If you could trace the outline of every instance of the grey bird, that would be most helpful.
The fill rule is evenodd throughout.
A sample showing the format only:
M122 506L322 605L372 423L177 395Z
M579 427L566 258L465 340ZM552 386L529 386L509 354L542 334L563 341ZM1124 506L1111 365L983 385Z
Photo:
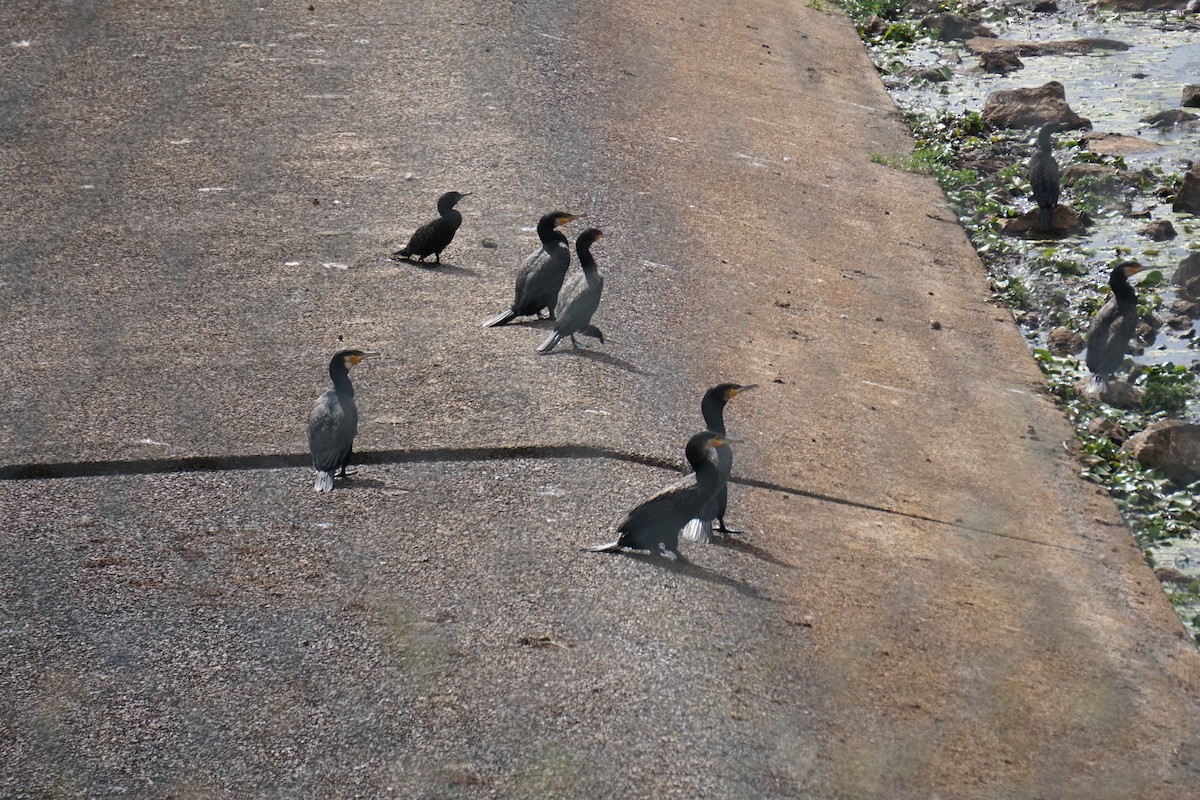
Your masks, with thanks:
M591 245L603 235L601 229L589 228L581 233L576 240L576 250L582 270L572 275L563 285L555 309L555 320L554 331L537 349L539 353L551 352L564 337L569 337L574 348L579 346L574 334L590 336L604 343L604 337L600 329L590 322L599 305L603 289L604 277L599 271L595 260L590 251Z
M570 249L568 239L556 228L581 217L566 212L554 211L541 216L537 226L537 234L542 245L524 261L518 272L515 284L514 300L509 310L483 323L482 327L492 327L506 324L518 316L540 315L542 309L547 309L552 319L562 284L570 265Z
M357 431L358 418L354 389L348 374L351 367L363 360L379 354L347 348L336 353L329 362L329 373L333 385L320 396L311 409L308 419L308 440L316 476L313 490L320 492L332 491L336 472L336 477L345 477L352 453L354 439Z
M719 480L718 470L710 455L712 449L725 443L725 437L712 431L703 431L692 436L685 447L685 456L694 471L641 502L629 512L618 527L619 537L616 541L588 548L595 552L615 552L622 548L671 553L678 559L682 559L678 546L680 529L691 519L698 516L717 491Z
M732 532L726 527L724 519L728 500L728 482L731 475L733 460L732 448L726 443L713 448L710 456L718 471L718 488L712 499L706 504L701 513L686 524L683 531L684 538L689 541L706 544L712 542L713 520L717 520L719 532L727 535ZM728 401L738 394L757 388L757 384L743 385L724 383L710 388L702 398L701 410L707 429L725 436L726 432L723 416L724 408Z
M1052 227L1054 209L1058 203L1060 192L1059 166L1053 154L1053 146L1051 135L1059 129L1056 123L1048 123L1039 130L1037 149L1028 164L1028 177L1033 197L1040 208L1038 230L1044 232L1050 231Z
M1109 282L1114 294L1094 317L1086 339L1086 364L1092 374L1087 388L1102 394L1107 388L1109 378L1118 370L1123 362L1138 321L1136 292L1127 279L1144 268L1136 261L1126 261L1117 265L1110 274Z
M405 248L392 254L391 260L410 260L414 257L421 263L428 255L434 255L435 263L440 264L440 254L452 241L462 222L462 214L454 208L458 202L472 193L449 191L440 196L437 202L438 217L420 227L414 232Z

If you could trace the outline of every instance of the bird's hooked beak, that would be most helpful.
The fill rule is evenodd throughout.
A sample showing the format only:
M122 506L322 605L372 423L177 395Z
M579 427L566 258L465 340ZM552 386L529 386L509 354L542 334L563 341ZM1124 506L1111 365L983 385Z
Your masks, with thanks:
M556 218L555 222L556 226L559 226L567 224L575 220L584 218L587 216L585 215L564 214Z
M749 391L760 387L756 384L745 385L735 386L729 389L728 394L728 398L731 398L741 393Z
M346 358L348 363L347 366L353 366L366 359L380 357L381 353L374 351L366 351L351 355Z
M468 192L464 193L459 193L459 200L461 200L473 194L472 192Z
M1122 272L1128 277L1137 273L1145 269L1141 264L1135 262L1132 262L1122 265Z

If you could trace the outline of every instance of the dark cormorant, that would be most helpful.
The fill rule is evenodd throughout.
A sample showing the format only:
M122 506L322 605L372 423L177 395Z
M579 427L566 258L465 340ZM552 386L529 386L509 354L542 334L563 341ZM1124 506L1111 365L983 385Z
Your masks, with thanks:
M555 308L555 319L554 332L537 348L540 353L550 352L565 336L569 336L574 347L579 347L575 337L576 333L597 338L603 344L604 338L599 328L591 324L591 320L600 303L604 280L590 251L591 245L604 234L599 229L589 228L579 235L576 241L576 251L580 262L581 272L575 273L564 284Z
M1057 124L1049 123L1042 127L1038 136L1037 150L1031 158L1028 165L1028 175L1033 197L1040 207L1038 230L1044 232L1050 231L1052 227L1054 209L1058 202L1060 194L1059 177L1059 166L1053 154L1053 144L1050 137L1058 128Z
M723 444L725 440L722 435L711 431L703 431L692 436L686 445L685 455L694 472L673 483L641 503L628 513L618 528L620 535L617 541L589 548L597 552L611 552L624 548L654 551L665 550L682 559L678 549L679 531L689 520L698 515L717 490L719 479L717 467L709 455L712 449Z
M509 310L483 323L482 327L492 327L506 324L518 316L540 315L542 309L548 309L552 318L562 284L570 264L570 251L568 239L555 228L580 217L561 211L554 211L541 216L537 226L537 233L542 245L522 263L516 279L514 301Z
M354 389L348 374L349 368L365 359L379 354L352 349L336 352L329 364L329 372L333 385L319 397L309 413L308 422L308 439L316 475L314 489L319 492L330 491L334 488L334 477L345 477L352 452L353 441L356 434L358 417L354 396Z
M422 263L428 255L433 255L436 263L440 264L440 254L452 241L462 221L462 215L454 207L462 199L472 194L450 191L440 196L437 203L439 217L419 227L412 235L406 247L390 256L392 260L410 260L414 257Z
M1137 294L1127 279L1142 269L1141 265L1134 261L1124 261L1111 271L1109 282L1114 294L1094 317L1086 339L1086 365L1093 374L1087 388L1102 393L1107 389L1108 380L1120 367L1128 350L1129 342L1137 327Z
M728 496L728 481L731 474L733 459L732 449L727 443L714 448L711 457L718 471L718 488L714 496L705 506L700 515L690 520L684 528L683 535L686 540L699 543L710 543L712 539L712 523L715 518L718 522L718 531L726 535L730 532L724 522ZM702 398L701 411L708 430L724 435L726 430L723 418L724 407L730 399L740 393L756 388L756 384L746 385L724 383L709 389Z

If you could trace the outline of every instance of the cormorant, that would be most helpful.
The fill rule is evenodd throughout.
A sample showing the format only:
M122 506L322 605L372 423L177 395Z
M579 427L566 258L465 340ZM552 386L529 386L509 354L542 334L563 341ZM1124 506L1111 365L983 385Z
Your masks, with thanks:
M1113 291L1113 295L1094 317L1086 339L1086 365L1093 374L1087 388L1102 393L1107 389L1108 380L1120 367L1128 350L1129 342L1137 327L1137 295L1127 278L1144 268L1135 261L1126 261L1117 265L1110 274L1109 284Z
M358 417L354 396L354 389L348 374L349 368L365 359L379 354L347 348L336 353L329 362L329 372L333 385L319 397L310 411L308 419L308 439L316 475L314 490L319 492L330 491L334 488L334 477L345 477L352 452L353 441L356 434Z
M728 481L731 474L733 459L732 449L727 443L713 448L711 457L718 471L718 488L714 496L704 507L701 514L689 521L683 531L684 538L689 541L706 544L712 541L712 523L715 518L718 522L718 531L726 535L730 532L724 522L728 496ZM738 394L758 387L754 384L744 385L726 383L711 387L702 398L701 411L708 430L724 435L726 431L722 412L727 402Z
M721 446L726 440L721 434L710 431L703 431L692 436L686 444L685 455L694 472L678 480L642 502L628 513L618 528L620 535L617 541L589 548L597 552L613 552L621 548L655 551L662 549L682 559L678 549L679 531L689 520L698 515L717 490L719 479L717 467L708 455L714 447Z
M591 245L603 235L601 230L589 227L576 240L576 251L580 262L581 272L575 273L564 284L555 308L555 319L554 332L536 349L541 353L550 352L565 336L569 336L574 347L579 347L575 337L576 333L597 338L602 344L605 338L599 328L591 324L591 320L600 303L604 280L590 251Z
M506 324L518 316L540 315L542 309L548 309L552 318L562 284L570 264L570 251L568 239L555 228L581 217L560 211L554 211L541 216L537 226L537 233L542 245L522 263L516 279L514 300L509 310L483 323L482 327L492 327Z
M472 194L449 191L440 196L437 202L439 217L419 227L412 235L406 247L390 256L392 260L411 260L414 256L422 263L427 256L433 255L436 263L440 264L440 254L452 241L462 221L462 215L454 207L462 199Z
M1053 154L1053 145L1050 137L1058 128L1057 124L1049 123L1042 127L1038 136L1037 150L1031 158L1028 165L1028 177L1034 199L1040 207L1038 230L1044 232L1050 231L1052 227L1054 209L1058 202L1060 193L1059 178L1059 166Z

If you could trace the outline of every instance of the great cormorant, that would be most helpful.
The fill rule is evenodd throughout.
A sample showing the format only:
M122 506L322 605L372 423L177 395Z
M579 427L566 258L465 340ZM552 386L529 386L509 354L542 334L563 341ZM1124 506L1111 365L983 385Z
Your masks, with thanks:
M1053 154L1053 144L1050 136L1059 128L1056 123L1048 123L1039 130L1037 149L1028 164L1028 175L1033 197L1040 208L1038 230L1044 232L1051 231L1053 220L1053 213L1060 197L1059 166Z
M355 393L348 372L350 368L364 359L379 354L347 348L336 353L329 362L329 373L333 385L319 397L309 413L308 422L308 439L316 475L314 489L319 492L331 491L334 487L334 477L345 477L357 429L358 415L354 397Z
M518 316L540 315L542 309L548 309L552 318L559 293L570 264L570 251L568 239L555 228L580 217L561 211L554 211L541 216L537 226L537 233L542 245L522 263L516 278L514 300L509 310L483 323L482 327L492 327L506 324Z
M454 208L458 202L472 193L449 191L440 196L437 202L439 217L419 227L412 235L406 247L390 256L392 260L410 260L414 257L422 263L428 255L433 255L436 263L440 264L440 254L452 241L462 222L462 215Z
M604 342L603 332L590 322L600 302L604 280L590 251L591 245L604 234L599 229L589 228L580 234L576 241L576 250L580 263L581 271L572 275L563 285L555 309L555 319L554 332L537 348L540 353L550 352L564 337L569 336L573 347L579 347L574 334L590 336Z
M705 506L700 515L690 520L684 528L683 535L686 540L699 543L710 543L712 539L712 524L714 519L718 521L718 531L726 535L730 532L724 521L728 497L728 481L731 474L733 459L732 449L727 443L713 448L710 455L718 471L718 488L714 496ZM756 388L756 384L744 385L726 383L711 387L702 398L701 411L708 430L724 435L726 431L723 416L724 407L730 399L740 393Z
M1106 391L1108 380L1120 367L1127 353L1130 340L1137 326L1137 295L1127 278L1144 268L1136 261L1126 261L1117 265L1110 274L1109 284L1113 291L1113 295L1094 317L1086 339L1086 365L1093 374L1087 388L1100 393Z
M717 490L719 479L717 467L708 455L713 448L722 445L726 439L720 434L710 431L703 431L692 436L686 445L685 455L694 472L678 480L642 502L629 512L618 527L620 535L617 541L589 548L597 552L614 552L621 548L655 551L664 550L680 558L678 543L680 529L691 519L699 514Z

